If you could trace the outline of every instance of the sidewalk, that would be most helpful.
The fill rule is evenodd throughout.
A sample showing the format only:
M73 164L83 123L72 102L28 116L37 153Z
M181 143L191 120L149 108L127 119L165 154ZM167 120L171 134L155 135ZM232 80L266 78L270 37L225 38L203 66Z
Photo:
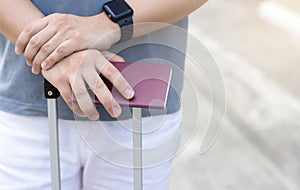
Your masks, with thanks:
M233 0L228 1L222 0L210 0L206 5L191 16L190 32L201 40L212 53L223 75L226 93L227 112L222 132L218 140L210 151L203 155L199 155L200 139L203 131L199 130L185 150L179 154L175 160L173 174L171 182L171 190L180 190L184 189L195 190L203 189L208 190L263 190L268 189L277 190L300 190L300 163L300 87L299 63L300 57L300 39L291 36L279 28L265 21L260 14L259 10L261 1L251 0L247 1ZM208 120L209 114L205 113L205 108L210 109L210 102L201 104L202 115ZM185 126L187 131L193 129Z

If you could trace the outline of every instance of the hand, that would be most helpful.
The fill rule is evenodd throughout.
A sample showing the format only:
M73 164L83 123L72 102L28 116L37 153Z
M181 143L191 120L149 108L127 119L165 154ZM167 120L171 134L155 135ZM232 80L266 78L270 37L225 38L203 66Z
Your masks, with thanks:
M32 72L36 74L40 72L41 68L48 69L61 60L75 52L86 49L93 48L100 50L107 50L120 39L119 26L111 21L104 13L95 16L87 17L81 17L76 15L56 13L38 20L26 26L18 38L16 42L15 50L17 54L23 54L28 65L32 66Z
M129 83L125 80L121 74L108 60L115 61L124 61L122 58L106 51L102 53L97 50L90 49L88 50L84 50L74 53L61 61L50 69L48 70L42 70L43 76L59 90L61 95L64 100L74 113L78 115L78 116L87 117L91 120L96 120L99 118L99 114L89 94L86 86L88 85L108 112L113 117L118 117L121 113L120 105L116 102L109 90L99 76L100 73L111 82L122 95L127 99L133 98L134 92ZM75 97L76 101L73 101Z

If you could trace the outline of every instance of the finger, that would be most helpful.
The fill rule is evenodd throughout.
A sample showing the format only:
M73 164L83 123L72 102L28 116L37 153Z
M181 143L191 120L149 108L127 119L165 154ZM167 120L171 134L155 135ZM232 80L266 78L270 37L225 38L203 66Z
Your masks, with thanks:
M61 96L72 111L77 115L81 117L83 117L85 116L78 105L78 103L74 100L74 96L73 95L72 90L68 82L64 80L59 79L55 81L51 79L56 78L53 71L47 71L43 70L42 74L47 80L52 82L53 86L55 86L59 91Z
M66 40L61 44L50 54L45 57L46 56L44 56L38 59L44 58L44 60L42 63L42 69L48 69L64 58L70 55L78 50L79 47L80 49L78 42L75 42L74 44L74 40Z
M116 62L125 62L124 58L120 56L109 51L102 51L102 53L109 61Z
M64 85L66 86L59 86L58 88L62 97L63 98L65 102L68 106L77 116L81 117L85 117L85 115L81 109L80 108L73 95L71 87L68 85Z
M133 89L127 81L118 70L112 64L107 61L106 62L104 66L100 66L104 64L96 64L97 66L97 68L102 75L110 81L113 85L121 94L124 98L128 99L132 99L134 96L134 91Z
M32 66L34 71L40 70L40 69L45 67L43 59L44 61L51 53L55 51L55 50L60 44L62 35L56 33L55 35L51 37L51 39L44 44L38 51L35 56L32 62Z
M80 108L84 114L86 116L91 120L96 120L99 118L99 114L94 105L87 90L84 82L81 77L78 76L77 80L73 82L70 83L71 85L72 90L78 104Z
M32 38L29 42L25 50L24 55L26 61L29 66L32 66L32 71L34 74L38 74L40 72L41 68L41 62L36 62L35 59L38 54L41 54L41 52L46 53L52 50L53 51L52 49L55 49L55 47L49 46L47 41L50 39L51 42L51 38L55 35L55 31L47 30L50 32L44 31L42 31L34 36Z
M26 26L19 36L16 42L15 47L15 53L19 55L23 53L24 52L27 45L29 41L35 34L39 32L47 26L48 22L45 18L38 20Z
M84 72L84 77L87 83L92 90L95 95L96 95L98 99L104 107L112 117L118 117L121 113L121 108L120 106L113 97L111 93L96 71L92 71L92 73L90 72Z

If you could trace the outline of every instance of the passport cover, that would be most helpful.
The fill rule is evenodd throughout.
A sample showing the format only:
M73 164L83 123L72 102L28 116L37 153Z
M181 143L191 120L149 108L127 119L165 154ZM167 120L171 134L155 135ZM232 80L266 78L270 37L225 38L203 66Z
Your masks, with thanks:
M158 64L135 62L111 62L121 73L133 88L135 92L135 96L130 100L125 99L112 85L106 78L102 77L103 80L107 86L118 103L122 106L145 108L164 109L166 106L167 99L172 72L171 65L167 64ZM95 104L101 104L98 100L95 95Z

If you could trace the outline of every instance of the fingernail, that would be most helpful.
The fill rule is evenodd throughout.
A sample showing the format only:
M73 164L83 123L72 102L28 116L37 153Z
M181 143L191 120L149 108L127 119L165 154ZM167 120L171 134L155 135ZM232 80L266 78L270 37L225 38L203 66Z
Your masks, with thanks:
M33 66L31 70L33 74L36 74L36 72Z
M97 113L91 116L90 117L91 120L97 120L99 118L99 114Z
M26 61L26 62L28 66L32 66L32 64Z
M46 62L42 62L41 66L44 70L47 66L47 63Z
M121 111L121 109L120 108L115 106L114 108L113 106L113 112L116 117L120 115Z
M15 48L15 52L17 55L21 54L21 52L20 48L16 47Z
M134 94L134 91L132 89L128 88L125 90L125 93L128 98L132 98Z

